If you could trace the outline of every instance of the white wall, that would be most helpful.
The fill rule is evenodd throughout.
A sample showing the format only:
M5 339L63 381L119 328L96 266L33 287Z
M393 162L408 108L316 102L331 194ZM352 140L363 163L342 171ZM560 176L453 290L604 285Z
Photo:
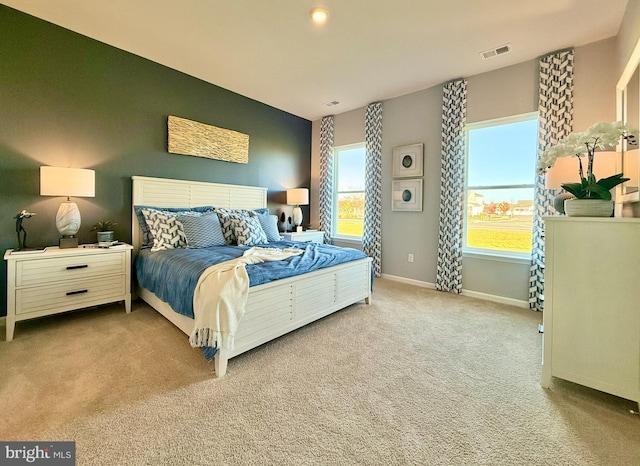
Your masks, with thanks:
M439 214L441 120L442 87L437 86L383 102L383 190L382 237L382 273L430 283L435 282ZM595 122L615 119L615 85L617 81L617 42L615 37L576 48L574 75L574 130L582 130ZM479 75L468 77L467 122L473 122L535 111L538 106L538 59ZM465 257L463 261L463 289L523 301L528 299L529 264ZM418 213L390 211L391 155L394 146L423 142L425 149L425 165L423 211ZM335 116L335 144L340 145L364 141L364 108ZM318 216L317 182L319 174L319 121L314 121L312 133L312 194L311 219L317 225ZM413 264L406 261L409 253L415 255Z
M617 76L621 75L632 52L640 36L640 0L629 0L625 13L617 38Z

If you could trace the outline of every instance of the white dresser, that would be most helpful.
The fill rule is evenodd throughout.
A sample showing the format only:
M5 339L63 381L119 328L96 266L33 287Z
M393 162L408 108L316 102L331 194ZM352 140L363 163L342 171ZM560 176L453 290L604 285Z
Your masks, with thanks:
M107 249L82 247L65 249L49 246L44 252L12 254L12 249L6 252L4 258L7 263L7 300L6 341L12 341L16 322L82 308L124 300L126 313L131 311L131 245L123 245Z
M640 398L640 218L605 218L545 217L545 289L542 387L549 387L552 377L557 377L638 402Z

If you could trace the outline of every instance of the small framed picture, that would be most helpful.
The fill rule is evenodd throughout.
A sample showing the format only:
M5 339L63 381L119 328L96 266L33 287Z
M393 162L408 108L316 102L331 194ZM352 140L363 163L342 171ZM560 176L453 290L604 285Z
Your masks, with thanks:
M395 147L393 150L393 178L406 177L412 177L423 176L423 143L415 143L417 144Z
M422 211L422 203L423 179L412 179L410 180L400 180L392 182L392 211Z

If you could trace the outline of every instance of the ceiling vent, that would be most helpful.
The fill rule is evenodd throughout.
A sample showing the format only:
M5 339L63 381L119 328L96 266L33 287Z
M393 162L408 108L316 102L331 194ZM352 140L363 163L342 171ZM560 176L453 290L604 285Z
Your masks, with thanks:
M325 106L330 107L338 105L340 102L335 100L324 104Z
M481 52L480 53L483 59L487 59L503 54L510 52L511 47L510 44L505 44L507 45L500 46L496 48L488 50Z

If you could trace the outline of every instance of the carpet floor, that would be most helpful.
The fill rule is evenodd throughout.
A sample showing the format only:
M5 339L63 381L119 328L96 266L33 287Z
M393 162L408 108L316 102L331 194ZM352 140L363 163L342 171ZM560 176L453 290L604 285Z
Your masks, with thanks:
M640 465L640 417L631 413L636 403L556 379L549 391L540 387L541 336L536 331L542 315L528 310L378 279L375 283L372 305L355 305L230 360L226 377L214 379L211 366L190 346L185 335L144 303L136 302L132 313L126 315L121 305L110 305L17 324L14 342L0 342L0 400L3 414L0 429L0 440L75 440L78 465L352 465L469 465Z

